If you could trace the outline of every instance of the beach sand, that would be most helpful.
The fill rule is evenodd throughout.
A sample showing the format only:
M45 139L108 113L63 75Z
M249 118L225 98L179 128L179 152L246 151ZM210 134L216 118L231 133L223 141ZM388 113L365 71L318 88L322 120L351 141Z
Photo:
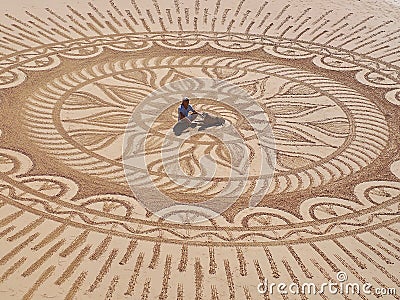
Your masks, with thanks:
M399 221L400 179L400 1L244 0L58 1L17 0L2 4L0 13L0 299L373 299L399 287L400 230ZM299 286L311 282L318 287L327 282L372 285L371 294L363 291L357 296L344 292L296 295L286 287L287 294L281 294L275 289L262 295L257 288L265 279L269 283ZM188 96L197 111L214 116L225 122L202 122L202 116L178 134L173 129L177 121L177 110L183 96ZM381 299L399 299L384 294Z

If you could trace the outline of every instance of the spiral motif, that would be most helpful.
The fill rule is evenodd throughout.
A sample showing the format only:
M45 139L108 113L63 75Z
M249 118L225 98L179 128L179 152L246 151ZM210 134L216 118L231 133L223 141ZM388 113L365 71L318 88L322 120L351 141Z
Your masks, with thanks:
M225 81L207 78L190 78L170 83L149 94L134 111L125 131L123 157L124 167L128 183L138 199L148 210L165 219L176 222L191 223L217 217L242 197L246 195L249 206L256 206L267 192L274 171L275 163L274 139L268 118L263 109L241 88ZM172 128L165 128L162 132L155 124L163 122L164 114L168 114L178 107L180 99L187 95L202 107L224 107L242 115L246 124L247 137L231 120L215 116L215 111L198 117L199 121L191 123L179 122Z

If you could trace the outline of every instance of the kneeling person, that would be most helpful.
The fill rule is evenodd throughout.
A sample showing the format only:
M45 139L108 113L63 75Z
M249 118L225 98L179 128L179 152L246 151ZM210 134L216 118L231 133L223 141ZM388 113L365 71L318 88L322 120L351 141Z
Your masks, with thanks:
M186 118L186 120L188 120L190 122L194 121L198 115L198 114L189 103L189 99L188 97L184 97L181 104L178 109L178 121L179 121ZM191 114L188 113L191 112Z

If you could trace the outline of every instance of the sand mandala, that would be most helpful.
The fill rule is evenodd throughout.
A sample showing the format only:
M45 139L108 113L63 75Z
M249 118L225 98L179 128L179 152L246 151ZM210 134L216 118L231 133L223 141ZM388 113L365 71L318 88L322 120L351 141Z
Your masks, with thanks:
M0 299L399 299L400 215L400 109L399 7L389 2L362 1L350 4L345 1L203 1L132 1L83 2L67 5L40 2L31 8L11 7L1 18L0 33ZM260 292L260 283L272 283L347 283L370 284L372 288L355 295L339 293ZM177 107L186 95L196 110L205 113L190 126L177 129Z

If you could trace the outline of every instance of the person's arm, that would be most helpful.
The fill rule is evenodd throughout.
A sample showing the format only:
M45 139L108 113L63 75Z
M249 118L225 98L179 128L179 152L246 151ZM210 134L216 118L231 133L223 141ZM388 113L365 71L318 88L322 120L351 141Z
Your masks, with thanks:
M190 106L190 109L193 114L198 114L198 112L194 110L192 106Z

